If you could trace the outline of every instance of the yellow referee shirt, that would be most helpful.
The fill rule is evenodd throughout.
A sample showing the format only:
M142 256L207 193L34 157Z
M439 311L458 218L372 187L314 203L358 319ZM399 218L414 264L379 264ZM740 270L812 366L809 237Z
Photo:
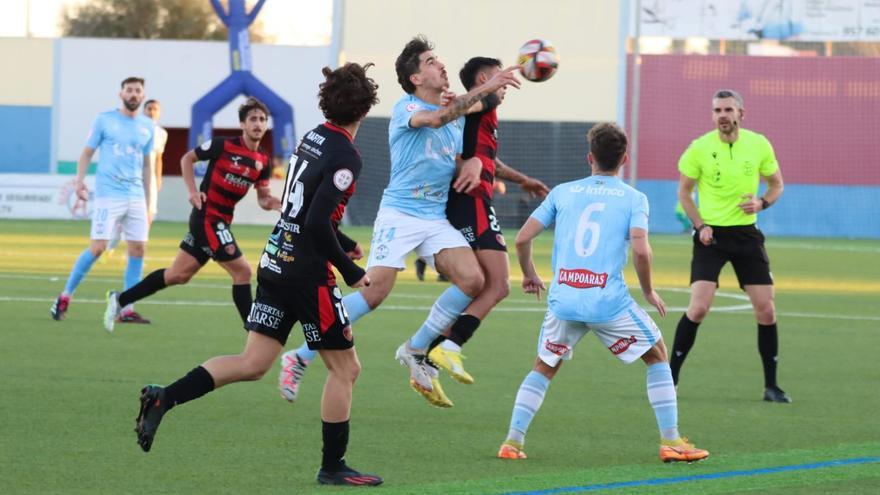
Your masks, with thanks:
M713 130L694 140L680 158L678 168L683 175L697 181L699 204L699 212L705 224L713 226L731 226L750 225L756 223L756 215L745 213L737 206L745 200L741 197L746 194L758 194L760 176L769 176L775 173L779 167L772 146L763 135L741 128L736 143L726 143L721 141L718 130Z

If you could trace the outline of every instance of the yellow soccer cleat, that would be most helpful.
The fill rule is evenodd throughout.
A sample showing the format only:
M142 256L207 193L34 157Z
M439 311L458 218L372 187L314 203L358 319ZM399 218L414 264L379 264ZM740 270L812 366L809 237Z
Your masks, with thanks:
M463 384L474 384L474 378L468 372L464 370L462 360L464 357L460 351L454 351L446 349L441 346L437 346L429 352L428 357L430 361L447 372L453 379Z
M421 387L412 379L410 380L410 384L413 389L420 394L433 406L441 408L451 408L454 404L445 394L439 381L438 377L431 377L432 386L432 390L428 391Z
M497 458L503 459L516 460L526 459L528 457L523 450L523 445L508 440L502 444L497 454Z
M697 448L688 442L687 438L680 438L672 441L663 440L660 447L659 454L661 460L666 463L683 461L688 462L698 461L709 457L709 452L705 450Z

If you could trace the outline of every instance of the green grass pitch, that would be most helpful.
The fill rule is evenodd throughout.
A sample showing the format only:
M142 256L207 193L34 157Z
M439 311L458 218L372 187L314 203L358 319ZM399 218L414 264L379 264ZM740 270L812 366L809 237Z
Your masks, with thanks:
M880 261L880 241L769 239L768 247L776 280L780 331L780 384L795 400L791 405L762 403L762 380L754 320L728 266L724 272L718 297L682 374L679 393L680 431L713 455L696 464L664 465L658 461L656 424L646 397L644 364L623 365L588 335L553 383L527 437L528 460L514 463L493 458L505 436L515 393L533 361L544 304L522 294L514 259L511 296L489 317L464 352L477 383L465 387L444 376L444 388L456 405L450 411L432 408L408 387L406 371L392 358L396 348L421 322L444 284L416 281L412 269L403 272L386 305L355 324L357 348L364 369L355 391L349 461L354 467L385 476L384 494L491 494L698 475L880 456ZM320 363L310 368L298 403L290 406L276 391L277 366L260 382L231 385L168 414L149 455L138 449L133 431L139 387L150 382L166 384L212 356L240 352L245 336L231 300L228 276L211 263L189 285L168 289L139 304L139 311L154 322L150 326L119 325L112 336L101 327L105 290L121 287L124 258L121 252L98 262L80 287L64 322L51 321L48 307L63 285L72 263L88 242L88 222L1 221L0 228L0 493L36 493L333 493L347 489L318 487L313 479L320 459L319 399L326 371ZM872 463L609 490L616 493L876 493L880 487L880 463ZM687 297L690 250L687 236L653 236L656 284L672 311L657 322L669 342ZM186 229L182 223L154 224L145 273L169 264ZM257 261L269 227L235 226L236 235L249 261ZM537 241L536 256L543 275L549 273L550 235ZM366 245L370 235L367 227L347 230ZM287 347L298 345L303 338L297 326ZM630 267L626 279L635 287L636 279Z

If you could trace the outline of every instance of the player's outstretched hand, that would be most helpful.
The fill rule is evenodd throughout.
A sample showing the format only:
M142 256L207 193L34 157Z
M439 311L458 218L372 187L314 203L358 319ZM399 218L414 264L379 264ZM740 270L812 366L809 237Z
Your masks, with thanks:
M75 184L76 194L78 198L84 201L88 201L88 189L84 181L77 180Z
M546 291L546 287L540 277L536 275L532 276L524 276L522 283L523 290L527 294L535 294L538 300L541 300L541 292Z
M521 83L514 74L519 71L519 65L515 65L506 68L503 70L495 74L487 83L489 91L495 91L502 87L512 86L518 89L521 87Z
M350 286L353 288L361 288L368 287L371 283L368 275L365 274L360 280L352 285Z
M356 244L354 248L350 251L346 253L349 258L354 261L361 260L364 256L363 251L360 245Z
M760 198L756 198L754 194L749 193L741 196L744 201L738 205L743 212L747 214L755 214L762 209L763 204Z
M443 91L441 94L441 106L445 106L449 105L452 101L454 101L457 96L454 92L448 91Z
M463 193L468 193L480 183L480 176L482 169L482 164L479 159L475 157L471 157L462 164L459 174L453 183L453 188L456 192Z
M528 193L531 198L544 199L550 191L549 187L541 181L531 177L527 177L520 185L523 190Z
M206 194L200 191L198 191L189 194L188 200L190 204L198 210L201 210L203 204L206 200Z
M666 305L662 298L657 294L655 290L653 290L649 293L644 294L646 301L657 309L661 317L665 317L667 312Z

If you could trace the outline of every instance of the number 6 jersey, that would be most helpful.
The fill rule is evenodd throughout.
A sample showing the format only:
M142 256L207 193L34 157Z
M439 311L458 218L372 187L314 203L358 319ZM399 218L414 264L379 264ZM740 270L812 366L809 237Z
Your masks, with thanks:
M645 195L613 176L592 176L579 180L561 184L555 187L531 216L546 227L556 224L552 257L554 277L547 297L549 310L559 319L584 322L604 322L613 320L628 308L633 300L624 281L622 271L627 261L630 228L648 229L648 201Z
M349 259L338 238L337 227L344 211L345 204L353 193L362 165L361 158L352 141L352 137L346 130L327 122L306 133L290 160L282 201L282 214L271 234L259 262L258 277L279 284L295 285L304 284L336 285L331 265L335 266L349 286L364 277L365 271Z

